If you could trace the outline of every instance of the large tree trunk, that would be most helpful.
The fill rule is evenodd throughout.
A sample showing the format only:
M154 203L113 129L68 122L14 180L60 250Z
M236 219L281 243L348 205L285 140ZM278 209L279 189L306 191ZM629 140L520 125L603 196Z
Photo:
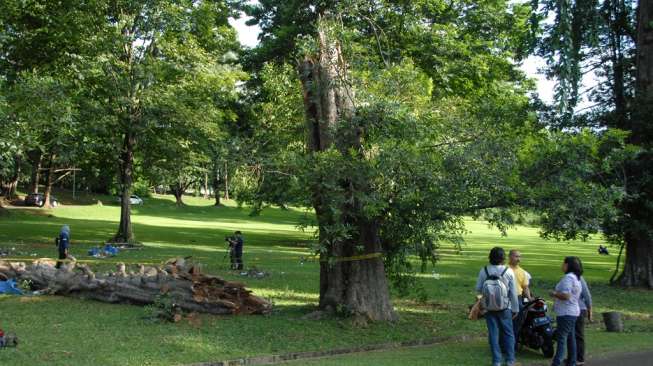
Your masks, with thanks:
M129 243L134 241L134 237L132 229L131 218L131 209L130 198L132 189L133 177L133 168L134 150L136 142L136 138L131 130L125 131L121 157L121 170L120 174L121 180L121 213L119 226L117 234L112 239L113 242L122 243Z
M13 278L20 281L28 281L34 290L43 290L51 294L92 299L104 302L144 305L152 304L162 295L168 295L173 302L183 310L188 311L216 314L269 314L273 307L268 301L253 295L240 283L226 281L218 277L201 274L198 268L179 257L168 262L165 266L153 267L140 266L133 272L127 272L124 264L119 264L116 272L105 275L94 274L86 265L76 266L75 262L64 265L60 270L54 267L55 262L50 260L40 260L29 266L22 263L0 261L0 279Z
M320 308L327 311L343 311L348 314L364 316L372 320L395 320L396 316L391 303L381 250L378 222L372 218L366 218L355 193L371 189L367 182L354 181L349 177L340 177L340 185L347 193L346 204L338 208L343 215L333 216L332 207L328 207L329 197L336 192L325 191L318 187L312 187L313 203L319 223L321 245L326 245L327 251L321 254L320 271ZM313 152L320 152L335 146L345 158L362 159L362 155L353 158L347 151L360 148L359 131L353 127L334 136L334 131L338 124L351 122L354 113L351 90L346 85L347 69L338 44L329 38L325 30L321 29L318 33L320 47L319 54L305 59L299 70L303 88L308 130L308 149ZM326 229L332 225L344 225L352 228L350 238L329 238Z
M639 233L629 233L626 237L626 259L624 269L621 275L620 280L621 285L628 287L647 287L653 289L653 241L648 233L641 232Z
M650 117L653 110L653 0L640 0L638 6L637 47L636 72L636 104L632 113L630 142L643 148L643 152L626 168L629 176L627 190L631 199L625 203L623 209L626 218L627 226L624 238L626 243L626 260L624 270L620 278L621 285L653 288L653 226L651 219L653 212L651 205L653 201L653 180L650 175L653 165L653 124Z
M56 157L54 153L50 153L48 160L48 169L46 173L46 183L44 195L44 206L42 207L48 208L52 208L50 200L55 173L54 164L55 157Z
M43 153L39 150L35 150L30 153L30 160L32 164L32 170L30 178L30 182L29 193L38 193L40 176L40 172L42 167L42 159Z

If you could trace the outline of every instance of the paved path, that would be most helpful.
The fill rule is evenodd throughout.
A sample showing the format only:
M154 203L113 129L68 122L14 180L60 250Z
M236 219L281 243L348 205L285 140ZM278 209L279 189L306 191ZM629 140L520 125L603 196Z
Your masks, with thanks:
M647 352L636 353L617 355L619 356L610 356L604 359L592 360L585 363L588 366L653 366L653 351L649 351Z

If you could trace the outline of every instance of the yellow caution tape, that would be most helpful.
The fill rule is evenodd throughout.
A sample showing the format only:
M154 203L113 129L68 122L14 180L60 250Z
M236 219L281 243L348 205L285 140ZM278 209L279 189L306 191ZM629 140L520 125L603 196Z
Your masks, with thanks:
M333 257L325 259L322 259L321 262L327 262L331 261L338 262L345 262L356 261L372 259L380 257L384 254L379 252L378 252L376 253L370 253L361 255L346 257Z

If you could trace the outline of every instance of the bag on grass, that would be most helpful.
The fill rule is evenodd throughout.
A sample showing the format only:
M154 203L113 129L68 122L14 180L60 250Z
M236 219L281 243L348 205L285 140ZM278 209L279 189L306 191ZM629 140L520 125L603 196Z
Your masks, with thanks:
M508 269L507 266L501 274L502 275L490 275L486 267L483 268L486 274L486 279L483 284L481 293L483 297L482 298L483 306L486 311L499 311L507 309L509 307L508 288L505 282L504 276Z
M469 314L468 315L468 319L471 320L478 320L484 316L484 310L481 303L481 298L479 297L476 301L470 308Z

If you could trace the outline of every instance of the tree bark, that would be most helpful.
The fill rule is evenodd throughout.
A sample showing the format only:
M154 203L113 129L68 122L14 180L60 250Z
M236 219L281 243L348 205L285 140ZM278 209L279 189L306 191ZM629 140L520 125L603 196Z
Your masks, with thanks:
M649 174L653 167L653 125L650 118L653 108L651 104L653 100L653 0L639 0L638 9L636 75L636 102L630 123L630 143L640 146L643 150L635 160L629 163L627 167L628 183L626 190L631 198L624 203L623 208L626 224L624 239L626 244L626 258L624 270L619 280L621 284L630 287L647 287L653 289L653 226L651 219L653 212L651 205L653 201L653 181Z
M54 166L55 154L51 152L48 159L48 169L46 175L46 183L44 195L44 206L42 207L48 208L52 208L50 200L52 189L55 172Z
M627 287L647 287L653 289L653 241L648 233L644 232L631 232L626 235L626 259L624 269L620 277L620 284Z
M54 268L54 260L39 260L28 266L22 263L0 261L0 278L5 279L13 278L20 281L29 281L34 290L44 290L50 294L93 299L104 302L144 305L152 304L162 295L167 294L182 310L215 314L270 314L273 305L262 298L255 296L240 283L226 281L218 277L199 273L198 267L188 263L182 257L167 262L166 266L150 267L140 266L134 271L127 272L125 264L118 264L117 271L104 275L95 274L90 268L84 265L77 266L75 262L64 265L61 269Z
M209 195L208 176L208 172L205 171L204 175L203 190L204 188L203 198L205 199L209 199Z
M32 170L31 174L30 181L29 193L38 193L39 187L40 176L40 172L42 165L42 159L43 155L40 150L34 150L30 155L30 160L32 164Z
M215 203L214 206L219 206L221 205L220 198L220 183L221 183L219 178L220 176L219 172L216 172L216 173L212 181L213 191L215 199Z
M170 186L172 192L176 200L176 205L179 206L184 206L185 204L183 201L183 194L185 190L183 186L179 183Z
M334 192L326 191L319 187L312 187L313 203L319 223L319 233L321 244L326 245L326 252L321 254L320 271L320 309L331 312L342 312L352 315L361 315L373 320L396 320L396 314L392 307L381 249L378 220L366 217L355 192L372 189L367 182L352 181L350 177L341 177L340 184L347 193L347 203L338 209L344 214L334 217L327 203ZM354 111L351 92L346 85L347 69L338 44L329 38L325 29L318 31L319 55L305 58L299 71L303 89L308 131L307 144L310 152L320 152L335 146L341 152L343 157L363 158L360 154L356 157L352 157L347 151L360 148L360 132L353 127L334 136L334 131L338 124L351 122ZM331 240L326 231L330 225L343 225L353 228L351 236L345 239Z
M653 98L653 55L650 53L653 52L653 2L649 0L640 0L638 4L637 14L638 20L637 28L636 73L636 91L638 98L644 98L648 99Z
M133 181L133 168L134 150L136 142L136 138L131 130L129 129L124 133L124 137L121 155L121 170L120 174L121 182L121 213L118 231L111 241L118 243L129 243L134 241L134 237L132 229L131 218L131 205L130 200Z
M5 193L5 199L10 200L16 198L17 194L17 190L18 182L20 178L21 168L21 160L22 160L20 155L14 155L14 174L10 177L8 182L4 185Z
M228 166L226 161L224 164L224 198L225 200L229 200L230 199L229 192L229 181Z

